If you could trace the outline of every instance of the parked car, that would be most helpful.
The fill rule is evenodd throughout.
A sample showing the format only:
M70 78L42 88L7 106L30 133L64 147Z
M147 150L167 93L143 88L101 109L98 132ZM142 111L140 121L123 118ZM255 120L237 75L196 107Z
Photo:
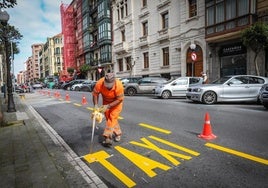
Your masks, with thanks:
M268 78L259 76L247 75L238 75L234 76L226 76L218 79L210 84L205 84L197 86L189 87L187 90L186 95L187 99L194 101L198 101L207 104L213 104L217 102L237 101L238 102L240 101L257 102L259 97L259 92L264 83L268 83Z
M259 97L260 101L265 108L268 109L268 84L264 84L260 90Z
M92 92L95 85L97 81L92 81L88 84L83 84L80 89L80 91L83 91Z
M203 80L201 77L180 77L174 80L171 80L166 83L164 83L155 87L154 92L155 96L159 98L166 99L173 97L186 97L186 92L188 87L202 84Z
M21 86L15 85L15 92L18 93L24 93L25 92L23 88Z
M130 83L126 84L124 90L127 95L132 96L136 94L153 94L153 89L158 85L167 82L168 80L167 78L159 77L145 77L141 79L136 83Z
M35 89L43 89L43 84L39 83L36 83L32 85L32 88Z
M81 83L78 83L71 86L70 90L77 91L81 91L81 87L85 85L91 85L92 81L93 80L87 80Z
M85 81L87 80L85 79L75 79L77 80L73 80L69 82L65 83L61 85L61 89L67 90L71 90L69 89L73 86L72 85L84 82Z
M120 79L124 87L125 87L126 84L131 83L136 83L143 77L128 77L126 78L122 78Z

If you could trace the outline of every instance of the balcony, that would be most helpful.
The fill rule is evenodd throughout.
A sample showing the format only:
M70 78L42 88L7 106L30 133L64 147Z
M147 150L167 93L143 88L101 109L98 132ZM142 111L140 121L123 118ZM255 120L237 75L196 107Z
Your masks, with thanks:
M169 30L166 28L163 29L159 31L158 30L159 35L158 40L159 42L167 40L169 40Z
M123 54L128 52L128 43L126 42L122 42L117 44L114 46L115 53L119 55Z
M219 23L212 25L206 27L206 37L205 37L207 42L218 42L230 39L239 38L241 34L241 29L243 29L249 26L255 22L256 20L256 15L248 14L243 16L242 16Z
M139 38L139 46L141 46L139 47L144 46L148 45L148 36L143 36Z

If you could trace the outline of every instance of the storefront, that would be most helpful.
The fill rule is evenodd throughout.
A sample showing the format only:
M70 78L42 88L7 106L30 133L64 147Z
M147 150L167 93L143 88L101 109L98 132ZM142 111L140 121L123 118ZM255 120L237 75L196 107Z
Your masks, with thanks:
M221 47L219 51L220 63L220 72L221 76L232 75L247 74L247 54L246 47L241 43L234 43L236 44L232 44L226 45Z

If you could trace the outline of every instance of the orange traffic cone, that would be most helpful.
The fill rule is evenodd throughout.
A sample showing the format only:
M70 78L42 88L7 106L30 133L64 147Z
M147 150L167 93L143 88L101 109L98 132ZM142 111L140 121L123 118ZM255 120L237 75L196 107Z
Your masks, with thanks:
M61 95L59 91L57 94L58 99L59 98L61 98Z
M88 103L85 96L83 94L82 101L82 105L88 104Z
M68 93L66 93L65 99L66 101L70 101L70 97Z
M209 140L212 139L214 139L218 136L215 136L212 132L212 130L210 122L210 117L208 111L205 115L205 120L204 124L203 131L199 136L198 134L198 137Z

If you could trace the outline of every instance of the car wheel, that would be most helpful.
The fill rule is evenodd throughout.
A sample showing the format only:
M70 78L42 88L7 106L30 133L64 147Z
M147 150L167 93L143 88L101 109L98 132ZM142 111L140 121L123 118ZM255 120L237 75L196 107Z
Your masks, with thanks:
M212 104L216 103L217 99L217 96L215 92L211 91L208 91L204 93L202 98L202 102L206 104Z
M161 95L161 96L163 99L167 99L171 97L171 92L166 90L167 91L163 91Z
M132 96L136 94L137 92L135 88L131 87L127 89L127 94L130 96Z
M268 103L263 103L263 105L267 110L268 108Z
M80 90L79 87L74 87L76 88L73 90L78 91Z

